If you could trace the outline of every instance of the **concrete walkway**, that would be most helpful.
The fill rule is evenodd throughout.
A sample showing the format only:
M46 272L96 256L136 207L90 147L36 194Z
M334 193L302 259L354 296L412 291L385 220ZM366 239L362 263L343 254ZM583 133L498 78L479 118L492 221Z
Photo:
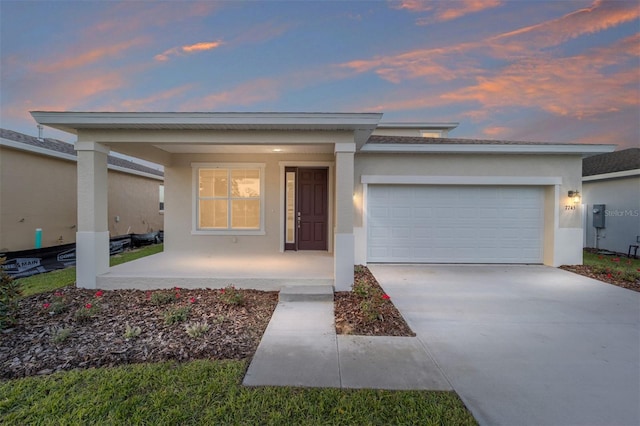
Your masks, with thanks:
M333 293L330 286L318 286L315 293L312 288L291 288L282 290L278 304L245 376L243 384L249 386L285 386L308 387L363 388L403 390L417 389L440 390L451 390L451 386L419 340L414 337L391 337L337 336L335 331L333 301Z

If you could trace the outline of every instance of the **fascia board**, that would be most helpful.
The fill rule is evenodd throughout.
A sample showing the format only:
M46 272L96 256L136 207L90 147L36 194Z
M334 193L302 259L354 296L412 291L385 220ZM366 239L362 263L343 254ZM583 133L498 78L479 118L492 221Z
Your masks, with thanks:
M466 153L473 154L491 153L510 154L563 154L592 155L613 152L615 149L615 145L591 145L587 144L575 145L564 145L546 144L542 145L528 144L519 145L513 144L509 145L495 144L417 144L367 144L359 151L365 153L458 153L462 154Z
M95 126L129 126L134 127L138 125L182 126L186 125L215 126L245 126L249 127L272 126L288 126L302 128L313 128L317 126L332 128L337 127L354 130L364 128L375 129L383 113L207 113L201 112L183 113L139 112L124 113L116 112L66 112L32 111L31 115L40 124L58 128L73 129L85 128Z
M603 180L621 178L627 177L640 176L640 169L635 169L633 170L628 170L624 171L607 173L583 177L582 180L584 182L596 181Z

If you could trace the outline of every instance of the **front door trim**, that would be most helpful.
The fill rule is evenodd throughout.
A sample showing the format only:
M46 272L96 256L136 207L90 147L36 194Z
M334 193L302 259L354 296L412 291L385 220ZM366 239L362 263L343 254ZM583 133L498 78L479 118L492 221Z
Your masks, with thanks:
M327 227L328 231L327 240L328 252L333 254L334 234L333 230L334 226L334 202L335 192L334 177L335 163L332 161L281 161L278 163L280 168L279 191L280 194L278 207L280 227L279 238L279 252L283 253L285 250L285 221L286 217L285 202L285 190L286 178L285 167L310 168L328 168L328 216Z

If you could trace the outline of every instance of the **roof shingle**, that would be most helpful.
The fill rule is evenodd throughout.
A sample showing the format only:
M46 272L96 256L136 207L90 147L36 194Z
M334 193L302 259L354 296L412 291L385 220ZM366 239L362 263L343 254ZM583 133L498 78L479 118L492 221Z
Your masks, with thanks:
M583 159L582 176L588 176L632 170L640 169L640 148L631 148L623 150L593 156Z

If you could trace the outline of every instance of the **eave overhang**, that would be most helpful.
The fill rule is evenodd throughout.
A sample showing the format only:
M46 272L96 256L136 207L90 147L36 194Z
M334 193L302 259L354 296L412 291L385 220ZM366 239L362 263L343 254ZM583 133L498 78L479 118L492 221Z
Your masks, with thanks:
M431 144L427 143L423 144L370 144L366 144L360 151L363 153L429 153L452 154L562 154L581 155L584 157L605 153L613 152L616 146L604 144L600 145L586 144L517 144L513 143L507 144L459 144Z

